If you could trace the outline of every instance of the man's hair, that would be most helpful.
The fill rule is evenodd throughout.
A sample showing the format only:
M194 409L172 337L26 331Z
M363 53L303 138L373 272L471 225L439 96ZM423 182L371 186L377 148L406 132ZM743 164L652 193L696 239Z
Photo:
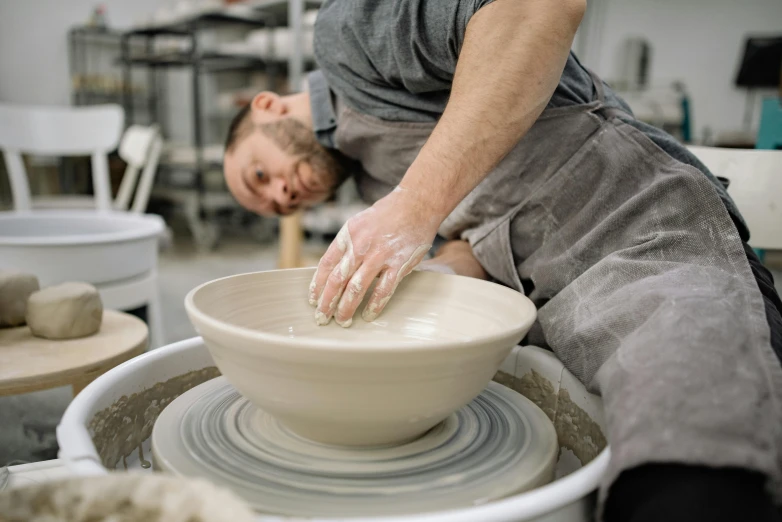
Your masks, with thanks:
M314 169L324 172L333 172L340 179L344 179L346 172L344 166L338 161L336 153L328 151L318 144L314 137L312 130L308 128L301 122L289 116L276 121L254 124L250 114L250 105L248 104L241 109L234 117L230 124L225 144L225 154L231 152L242 140L253 132L256 128L280 147L285 152L301 160L309 161Z
M237 145L239 141L251 132L253 126L250 116L250 110L251 104L247 104L239 110L239 112L235 115L230 124L225 144L225 153L229 152Z

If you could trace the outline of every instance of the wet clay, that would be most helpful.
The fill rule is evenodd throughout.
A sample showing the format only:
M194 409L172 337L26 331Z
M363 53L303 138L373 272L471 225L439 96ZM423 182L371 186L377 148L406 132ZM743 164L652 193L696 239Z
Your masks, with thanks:
M24 325L28 299L30 295L39 290L40 286L36 275L0 270L0 327L12 327Z
M91 284L76 282L71 282L45 288L34 293L28 298L26 314L26 322L32 334L38 337L55 340L69 339L85 337L95 334L100 330L103 313L103 305L98 290Z
M572 400L568 391L562 387L557 395L554 384L533 369L522 377L517 377L502 371L497 372L493 380L522 394L538 406L554 423L560 447L572 451L583 466L595 458L608 444L600 426L581 408Z
M533 369L522 377L517 378L514 389L529 399L541 408L553 422L557 411L557 396L554 384Z
M514 389L513 384L514 386L515 380L515 376L502 371L498 371L493 378L493 382L494 381L510 389Z
M148 469L151 467L151 463L149 461L145 460L143 450L143 444L140 444L138 448L140 465L144 469Z
M583 465L595 458L608 444L600 426L582 409L571 400L568 390L561 388L558 396L556 416L554 422L560 445L572 451Z
M499 370L492 380L520 393L529 399L539 407L549 418L553 422L555 418L557 399L557 395L553 384L534 370L520 378Z
M140 446L151 434L153 425L161 411L174 399L189 389L220 375L216 367L209 367L175 377L129 397L124 395L109 407L95 414L89 426L95 446L105 467L112 469L126 456L138 449L142 467L148 468L150 463L144 459ZM495 381L522 394L536 404L554 423L560 446L572 450L583 465L592 460L608 443L599 425L582 409L572 401L567 390L561 389L558 396L552 383L534 370L520 378L499 370L494 377Z
M113 470L121 460L132 453L151 435L153 426L159 414L170 402L189 389L220 375L219 370L215 367L208 367L181 375L129 396L123 396L110 406L96 413L88 426L95 446L104 466Z

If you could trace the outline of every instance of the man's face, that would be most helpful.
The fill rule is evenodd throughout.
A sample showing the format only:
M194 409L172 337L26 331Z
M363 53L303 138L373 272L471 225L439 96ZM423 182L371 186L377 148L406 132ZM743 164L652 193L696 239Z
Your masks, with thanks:
M292 116L285 115L268 121L260 121L256 118L248 123L249 129L224 157L224 174L230 191L242 206L253 212L267 216L289 214L300 208L307 208L325 200L333 193L340 179L339 165L326 149L317 142L312 131Z

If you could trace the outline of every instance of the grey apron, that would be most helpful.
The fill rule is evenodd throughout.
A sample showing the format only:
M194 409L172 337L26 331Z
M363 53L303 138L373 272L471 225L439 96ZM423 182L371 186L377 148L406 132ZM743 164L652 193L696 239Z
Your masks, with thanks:
M619 119L620 111L603 105L603 82L593 76L597 100L587 104L546 109L522 140L440 226L441 236L468 239L478 260L495 280L526 294L538 305L538 320L529 336L529 343L550 348L589 389L603 396L612 459L599 499L605 500L608 487L623 470L654 461L740 467L760 471L770 476L769 488L778 500L782 498L782 369L772 350L762 297L753 278L740 237L714 186L703 173L670 157L639 131ZM338 104L337 149L361 163L365 172L356 177L359 193L372 203L396 187L430 134L435 124L382 121Z

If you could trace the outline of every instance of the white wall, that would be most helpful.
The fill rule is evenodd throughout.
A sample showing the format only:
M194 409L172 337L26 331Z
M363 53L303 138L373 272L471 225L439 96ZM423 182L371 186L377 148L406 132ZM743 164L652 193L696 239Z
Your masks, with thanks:
M733 86L744 37L754 33L782 33L782 0L590 0L585 25L588 29L584 38L577 41L576 48L583 61L608 80L618 74L618 59L621 46L626 37L643 36L652 43L651 82L662 85L675 80L684 80L693 100L693 129L697 139L707 125L715 133L741 130L743 123L746 97L745 92ZM66 33L70 26L84 23L96 3L106 4L109 23L121 29L147 16L162 4L164 0L0 0L0 101L23 103L66 104L70 103ZM176 93L189 91L187 78L171 81L170 89ZM189 104L188 95L181 100Z
M72 26L84 24L97 4L106 5L109 24L116 28L125 28L149 15L161 4L161 0L0 0L0 101L6 102L40 104L70 104L70 83L68 69L67 31Z
M735 87L734 82L743 49L744 37L754 34L782 34L782 0L591 0L588 4L587 35L577 48L583 53L581 57L586 64L607 80L618 76L620 48L627 37L644 37L652 44L650 79L653 84L664 84L681 79L689 91L693 105L693 129L696 139L701 136L704 127L710 127L715 134L741 130L743 126L746 96L746 91ZM758 120L757 112L752 124L756 132Z
M100 3L106 6L108 23L111 28L121 30L149 19L152 14L162 6L172 6L177 0L0 0L0 103L71 105L71 82L69 73L67 35L69 28L86 23L94 7ZM192 76L188 70L177 69L167 71L162 79L167 92L162 117L166 126L167 138L180 143L191 143L193 138L192 107ZM208 74L201 81L205 100L213 97L215 88ZM143 68L134 68L133 84L146 85L146 76ZM207 140L221 141L205 131ZM91 61L95 59L95 53L90 53ZM145 123L143 115L137 122Z

